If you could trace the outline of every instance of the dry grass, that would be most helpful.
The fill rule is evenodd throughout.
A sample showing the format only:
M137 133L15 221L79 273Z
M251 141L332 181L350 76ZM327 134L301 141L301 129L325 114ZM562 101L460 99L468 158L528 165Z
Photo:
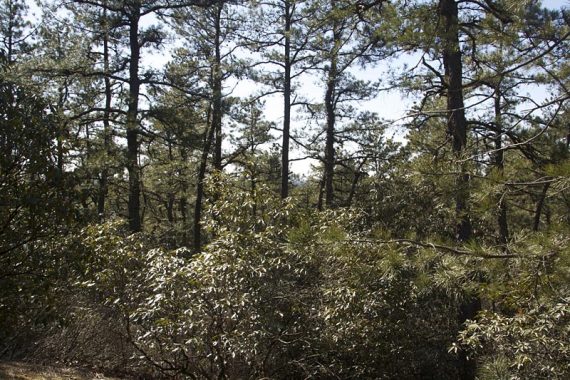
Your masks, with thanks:
M121 379L114 377L107 377L102 374L91 371L79 369L50 366L45 366L33 364L17 362L0 362L0 380L59 380L63 379L68 380L92 380L94 379L117 380Z

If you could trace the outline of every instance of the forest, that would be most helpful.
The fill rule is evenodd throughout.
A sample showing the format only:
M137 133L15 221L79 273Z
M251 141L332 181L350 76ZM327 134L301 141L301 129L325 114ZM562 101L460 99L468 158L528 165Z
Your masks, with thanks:
M0 360L96 368L127 379L569 379L570 370L570 12L560 1L511 0L0 0Z

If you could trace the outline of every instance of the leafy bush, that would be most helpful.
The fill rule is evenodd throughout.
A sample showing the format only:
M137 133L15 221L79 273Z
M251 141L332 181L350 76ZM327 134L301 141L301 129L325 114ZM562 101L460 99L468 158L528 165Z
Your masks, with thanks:
M481 372L483 379L567 379L570 374L570 300L565 300L561 303L551 304L535 308L526 312L522 310L514 316L510 317L490 312L483 313L477 321L472 321L459 336L459 341L482 359L483 365Z
M145 366L150 362L155 370L169 376L176 375L201 378L295 378L300 377L383 378L428 376L455 377L453 358L447 350L459 328L455 311L462 294L461 283L467 273L459 269L461 263L426 251L368 242L361 239L364 233L358 212L336 212L312 213L299 210L290 202L283 203L261 188L255 196L248 192L225 191L225 179L220 179L216 184L218 199L209 209L206 225L212 240L202 253L193 257L184 249L172 251L154 248L140 236L122 237L116 224L88 228L82 238L83 249L95 251L81 285L90 298L115 311L124 321L125 335L135 348L134 365ZM426 271L441 274L427 280Z
M491 278L494 268L486 269L481 259L443 254L434 246L409 244L404 241L384 241L371 238L362 212L351 210L318 212L297 207L294 201L283 202L262 186L254 193L232 189L229 179L215 178L215 199L206 211L205 227L210 240L202 253L194 255L186 249L166 250L149 234L129 234L124 222L116 221L90 226L49 249L65 259L60 279L52 287L58 300L44 337L36 346L36 353L47 352L63 361L134 370L147 376L174 378L371 378L458 378L456 357L448 351L460 330L458 310L464 296L479 290L481 273Z
M511 256L508 260L491 261L484 264L485 282L479 285L479 292L489 305L489 310L480 313L476 320L467 322L463 331L459 334L457 346L469 351L471 356L480 363L479 378L484 379L565 379L570 376L570 300L569 274L570 256L567 230L552 230L547 233L535 233L516 236L509 245Z

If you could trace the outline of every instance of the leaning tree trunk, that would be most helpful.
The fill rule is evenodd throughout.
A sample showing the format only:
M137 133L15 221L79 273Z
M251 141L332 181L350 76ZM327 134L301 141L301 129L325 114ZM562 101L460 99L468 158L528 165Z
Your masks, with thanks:
M536 206L533 221L533 231L538 231L540 228L540 221L546 198L551 182L546 182L548 183L545 183L539 196Z
M362 169L365 164L366 164L367 158L364 158L357 167L352 181L351 184L350 192L346 203L346 207L348 208L352 207L353 200L356 193L357 186L360 179L363 173L362 174Z

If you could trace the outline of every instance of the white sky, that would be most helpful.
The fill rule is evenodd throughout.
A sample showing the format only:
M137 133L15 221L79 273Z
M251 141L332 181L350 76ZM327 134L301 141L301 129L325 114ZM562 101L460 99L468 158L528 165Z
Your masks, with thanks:
M400 141L405 139L404 133L399 126L404 119L415 98L407 96L398 91L386 91L380 93L376 98L370 101L363 102L360 106L364 109L379 113L380 118L389 121L393 121L393 126L387 130L388 136ZM410 66L416 65L418 57L413 55L398 60L381 62L377 67L373 67L359 73L359 78L375 81L394 68L394 65L400 66L405 62ZM278 121L282 116L282 112L278 111L283 108L281 98L276 98L267 102L267 107L268 111L266 117ZM300 174L308 174L311 170L311 164L315 161L309 160L293 162L290 169L295 173ZM542 0L543 7L554 9L567 8L570 6L570 0ZM312 85L302 89L311 97L317 99L324 96L324 90L316 86ZM538 94L534 88L533 98L542 101L546 96L544 89L540 89ZM291 156L295 157L295 152L292 152Z
M414 99L394 90L389 92L381 92L375 99L358 104L361 109L377 112L381 119L396 121L393 128L389 129L388 133L398 139L403 139L403 133L396 127L406 114ZM416 63L413 56L405 59L381 62L378 66L355 72L359 78L373 81L377 80L394 67L406 62L413 66ZM269 120L281 124L283 110L282 97L278 96L266 97L265 117ZM317 86L314 79L305 79L305 83L299 91L310 101L321 102L324 95L324 90L321 86ZM165 51L161 52L148 52L143 55L143 65L157 67L163 67L170 59L170 52ZM233 94L245 96L256 91L256 85L251 82L244 81L238 84ZM310 160L292 162L291 167L292 171L299 174L307 174L310 170ZM554 9L570 7L570 0L542 0L543 6ZM37 16L39 14L37 6L34 2L28 1L32 13ZM149 15L143 24L149 25L156 21ZM292 129L304 127L298 122L293 121ZM291 159L303 153L292 150ZM295 109L291 116L296 117ZM36 18L32 14L31 18Z

